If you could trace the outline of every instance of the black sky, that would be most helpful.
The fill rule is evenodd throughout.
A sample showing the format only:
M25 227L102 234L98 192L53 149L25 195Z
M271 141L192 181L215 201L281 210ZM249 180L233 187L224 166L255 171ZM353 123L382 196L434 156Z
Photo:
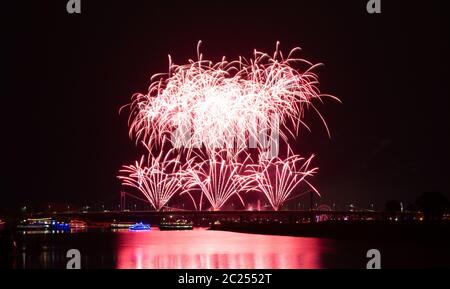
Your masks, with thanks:
M352 201L365 207L370 201L382 207L387 199L411 201L423 191L441 191L449 196L450 184L448 180L449 152L449 30L446 24L448 13L441 1L382 1L382 14L370 15L365 11L366 0L338 1L312 0L284 1L90 1L82 0L82 15L68 15L65 9L66 1L9 1L3 10L5 36L2 44L5 48L6 78L3 90L2 113L4 154L1 207L49 201L84 203L94 203L117 198L120 187L116 174L121 165L133 161L141 154L127 135L127 113L119 115L118 109L128 102L133 92L146 92L151 74L167 71L167 53L172 55L175 63L183 63L189 58L196 58L196 41L203 40L203 53L208 59L219 60L223 54L232 59L239 55L250 56L254 48L271 53L278 39L284 52L301 45L303 59L326 64L318 70L321 91L339 97L343 104L328 101L319 108L328 122L332 135L330 140L318 118L312 112L307 115L313 133L302 132L295 146L297 151L306 154L315 153L320 174L313 180L323 195L323 202L347 203Z

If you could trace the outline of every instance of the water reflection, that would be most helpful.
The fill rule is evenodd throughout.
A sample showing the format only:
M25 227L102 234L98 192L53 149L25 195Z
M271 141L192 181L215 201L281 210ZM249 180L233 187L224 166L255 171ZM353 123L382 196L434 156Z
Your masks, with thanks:
M163 231L137 232L120 232L117 241L117 268L181 268L185 269L190 268L220 269L233 268L261 269L270 268L322 268L320 255L324 253L327 249L324 239L246 234L228 232L201 230L192 231Z
M103 228L85 231L57 232L17 232L7 238L3 238L0 255L0 267L17 268L65 268L68 260L66 256L67 251L74 248L81 252L81 268L249 268L365 268L367 260L366 253L369 248L379 248L383 253L383 263L385 268L404 268L447 267L450 254L447 242L439 242L427 243L411 240L406 245L402 240L392 241L370 239L364 240L309 238L247 234L204 230L182 231L160 231L154 228L150 231L142 232L119 231L115 232Z

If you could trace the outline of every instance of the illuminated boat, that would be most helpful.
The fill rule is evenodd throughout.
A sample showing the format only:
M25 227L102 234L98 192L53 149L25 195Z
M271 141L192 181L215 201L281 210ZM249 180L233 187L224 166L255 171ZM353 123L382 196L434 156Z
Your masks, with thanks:
M185 220L177 220L175 221L164 221L160 223L159 228L161 230L192 230L193 228L193 224L192 222L188 222Z
M56 220L52 220L51 225L51 229L61 231L65 231L70 230L70 225L68 223L55 221Z
M130 226L129 229L131 231L147 231L151 229L151 226L149 224L145 224L141 222Z
M44 230L51 229L52 223L52 219L50 218L30 218L23 220L17 225L17 229L24 230Z

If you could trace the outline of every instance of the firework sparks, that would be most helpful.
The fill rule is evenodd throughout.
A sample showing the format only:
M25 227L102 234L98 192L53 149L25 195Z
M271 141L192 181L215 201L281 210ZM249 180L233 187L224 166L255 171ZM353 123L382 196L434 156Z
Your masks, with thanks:
M154 75L147 94L134 94L131 106L129 133L138 140L143 140L148 146L161 145L168 135L176 134L174 147L196 148L204 146L209 153L218 148L240 147L252 142L259 146L265 145L257 133L264 126L270 125L274 117L279 118L279 122L283 129L280 133L281 139L287 142L289 136L295 136L301 124L307 127L303 120L305 107L311 106L317 111L311 102L314 98L320 100L322 96L317 87L317 76L312 71L315 66L305 60L292 57L299 48L293 49L286 59L278 48L278 42L273 56L255 50L253 58L248 60L241 57L237 60L229 62L224 58L218 63L203 59L198 49L198 60L185 65L176 65L169 61L169 73ZM309 68L302 72L293 68L294 63L307 63Z
M144 156L141 157L140 161L136 161L134 165L125 166L119 171L122 175L117 177L122 181L122 185L133 187L142 193L153 207L157 210L161 210L174 195L182 189L182 186L179 177L179 173L182 168L178 157L170 160L171 150L167 155L163 156L162 151L159 155L153 156L150 152L146 163L144 163Z
M266 196L274 210L280 209L283 204L290 199L303 183L319 194L308 180L319 168L310 166L313 156L306 159L292 153L288 140L297 136L300 127L309 128L303 119L306 109L311 108L319 115L329 135L329 131L324 119L314 105L314 100L321 102L324 96L340 101L334 96L320 93L318 86L318 77L313 71L317 65L293 56L301 49L295 47L285 58L277 45L274 54L270 55L255 50L251 59L241 58L229 62L224 57L217 63L203 59L198 42L196 60L183 65L175 65L169 56L169 73L153 75L147 94L134 94L130 104L129 135L144 144L150 153L146 165L143 157L135 165L124 166L119 177L124 185L131 186L141 191L156 210L160 210L177 193L189 195L196 209L202 209L203 198L207 199L213 210L218 210L235 195L245 207L241 194L252 191L258 191ZM259 161L255 164L246 152L243 162L238 160L245 147L258 148ZM288 149L287 157L283 159L277 156L280 139ZM163 158L163 147L167 144L174 147ZM195 191L200 193L199 207L193 195ZM151 152L157 147L161 153L155 157ZM186 152L183 166L180 161L180 154ZM169 157L176 148L179 157ZM305 64L307 69L301 70L294 67Z
M306 179L312 176L318 171L318 167L310 168L310 163L314 156L313 155L306 159L294 154L289 150L287 158L283 159L278 157L274 157L269 159L261 159L259 163L257 164L250 165L247 171L247 178L254 181L257 184L248 188L262 192L267 198L270 204L274 210L278 210L293 195L294 190L299 188L301 184L305 184L311 189L319 195L320 195L316 188ZM296 198L302 194L296 194Z
M199 208L202 208L203 197L204 195L210 204L212 209L216 211L220 209L231 197L236 196L245 207L245 204L239 192L246 191L252 180L244 175L244 171L247 163L251 158L247 155L244 161L237 161L236 159L223 157L224 153L226 154L229 152L223 151L216 152L208 158L200 162L193 164L183 173L183 177L187 190L200 190L200 195Z

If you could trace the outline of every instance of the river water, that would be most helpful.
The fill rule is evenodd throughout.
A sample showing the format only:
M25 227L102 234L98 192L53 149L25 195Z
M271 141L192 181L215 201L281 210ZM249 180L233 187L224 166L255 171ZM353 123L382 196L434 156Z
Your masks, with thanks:
M235 268L258 269L273 268L293 269L308 268L365 268L368 259L366 255L368 250L374 248L380 250L383 267L427 267L446 266L448 259L442 253L443 248L424 244L409 244L404 242L382 243L375 241L354 241L319 238L279 236L238 233L200 229L189 231L161 231L154 229L143 232L119 231L115 232L105 231L94 231L69 233L55 232L51 233L23 232L16 235L17 250L12 259L12 266L16 268L65 268L68 259L65 255L70 248L80 250L82 268L118 268L122 269L137 268L177 268L184 269L203 268L219 269Z

